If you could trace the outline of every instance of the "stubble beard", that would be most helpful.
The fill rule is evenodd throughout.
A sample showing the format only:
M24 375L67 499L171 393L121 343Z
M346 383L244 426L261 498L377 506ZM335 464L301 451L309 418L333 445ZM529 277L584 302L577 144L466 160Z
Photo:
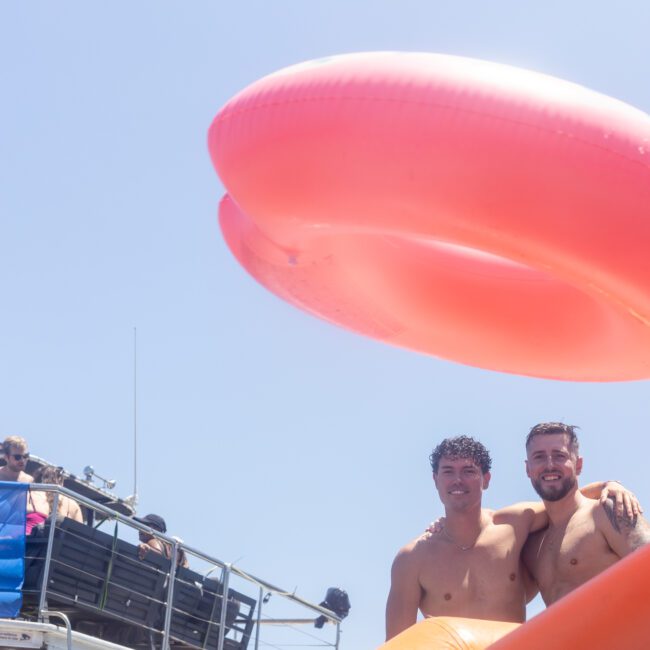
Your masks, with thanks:
M576 485L576 481L575 477L564 477L559 483L548 484L541 479L536 480L532 482L533 487L537 493L543 500L551 502L559 501L567 495Z

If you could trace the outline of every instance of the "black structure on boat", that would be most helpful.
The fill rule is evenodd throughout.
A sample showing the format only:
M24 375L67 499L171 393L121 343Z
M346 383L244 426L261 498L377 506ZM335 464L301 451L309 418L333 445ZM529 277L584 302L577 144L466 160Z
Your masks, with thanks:
M149 553L144 560L138 559L138 547L117 537L69 519L59 519L51 535L49 523L27 538L23 617L37 620L43 582L48 608L66 613L74 629L89 635L133 648L161 648L165 619L165 608L170 592L171 561L161 555ZM178 567L173 578L172 603L169 638L174 647L217 649L224 598L222 583L186 568ZM255 599L228 588L226 603L224 650L246 650L254 623ZM52 542L49 566L46 561L49 538Z

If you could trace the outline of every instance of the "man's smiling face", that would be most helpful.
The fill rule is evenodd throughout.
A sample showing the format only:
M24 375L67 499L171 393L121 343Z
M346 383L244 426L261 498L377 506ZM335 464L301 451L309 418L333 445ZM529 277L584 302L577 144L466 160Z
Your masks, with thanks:
M577 486L577 477L580 473L582 468L582 459L570 445L569 436L563 433L537 435L531 438L527 448L526 472L534 488L541 498L547 501L557 501L563 498Z
M433 475L435 484L442 502L446 508L460 511L465 510L473 506L480 506L483 490L489 486L490 472L483 474L480 467L470 458L455 458L447 456L442 456L439 463L438 472Z

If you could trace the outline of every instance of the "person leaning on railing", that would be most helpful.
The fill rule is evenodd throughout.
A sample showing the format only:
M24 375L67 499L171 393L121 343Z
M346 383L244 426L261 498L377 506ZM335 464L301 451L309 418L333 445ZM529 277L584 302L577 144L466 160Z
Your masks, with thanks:
M172 550L171 545L143 531L139 531L139 537L140 543L138 547L138 554L140 559L144 559L148 553L153 552L162 555L171 560ZM161 533L166 533L167 529L165 520L161 516L154 514L149 514L142 518L134 517L133 519ZM177 566L188 567L189 563L186 555L183 549L178 546L177 553Z
M30 534L35 526L44 523L53 513L55 492L38 490L30 488L27 500L26 534ZM34 473L34 483L49 484L62 486L64 482L63 468L46 465L40 468ZM67 517L83 523L83 517L79 504L71 498L59 493L57 516Z

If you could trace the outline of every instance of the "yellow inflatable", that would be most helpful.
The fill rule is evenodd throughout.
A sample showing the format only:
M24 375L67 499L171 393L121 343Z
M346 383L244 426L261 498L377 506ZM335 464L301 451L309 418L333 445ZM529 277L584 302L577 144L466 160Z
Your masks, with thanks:
M517 623L502 622L454 617L433 617L424 620L406 630L381 646L380 650L483 650L519 626Z

